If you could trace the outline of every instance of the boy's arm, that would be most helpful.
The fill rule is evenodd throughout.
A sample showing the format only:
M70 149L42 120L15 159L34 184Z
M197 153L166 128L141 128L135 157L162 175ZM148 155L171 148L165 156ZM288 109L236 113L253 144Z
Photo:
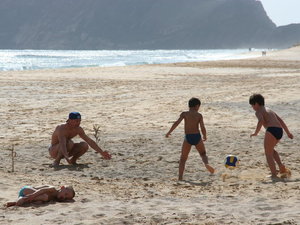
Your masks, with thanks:
M200 126L201 132L203 136L203 141L206 141L207 140L206 131L205 125L204 124L203 117L200 113Z
M254 133L250 135L250 137L255 136L257 136L259 132L260 131L262 126L263 126L263 121L261 120L259 120L257 124L257 125L256 129Z
M80 127L79 133L78 133L81 138L85 141L86 141L89 146L102 155L104 159L111 159L111 155L106 151L104 151L100 148L96 142L87 136L82 128Z
M169 137L169 136L172 132L175 128L176 130L176 128L181 122L184 118L184 113L181 113L179 119L175 122L174 123L168 132L165 136L168 137Z
M276 114L276 116L280 123L282 127L290 139L293 139L293 136L290 132L287 126L283 120Z
M258 120L257 126L255 131L254 133L250 135L250 137L255 136L257 136L262 127L264 122L263 117L261 113L256 112L255 114Z

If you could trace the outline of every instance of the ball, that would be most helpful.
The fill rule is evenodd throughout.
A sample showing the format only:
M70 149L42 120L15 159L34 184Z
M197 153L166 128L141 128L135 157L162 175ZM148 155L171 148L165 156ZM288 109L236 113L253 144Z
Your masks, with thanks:
M227 157L226 155L225 162L225 167L231 169L233 169L237 167L238 161L239 161L237 156L232 155L228 155Z

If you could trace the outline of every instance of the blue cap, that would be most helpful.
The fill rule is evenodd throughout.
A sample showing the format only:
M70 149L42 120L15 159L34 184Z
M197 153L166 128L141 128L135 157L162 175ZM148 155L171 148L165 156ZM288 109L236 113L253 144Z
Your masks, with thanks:
M78 112L71 112L69 115L69 119L73 120L76 119L81 119L81 114Z

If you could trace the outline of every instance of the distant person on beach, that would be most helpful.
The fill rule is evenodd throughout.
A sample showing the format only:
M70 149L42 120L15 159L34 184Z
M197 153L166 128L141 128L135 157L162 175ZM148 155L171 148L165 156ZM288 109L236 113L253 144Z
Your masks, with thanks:
M74 198L75 194L74 190L72 186L62 186L58 189L52 186L46 185L44 186L36 187L26 186L22 187L20 191L19 192L18 200L13 202L8 202L4 205L7 207L16 206L21 206L27 203L42 203L52 201L60 201L60 202L64 201L71 200Z
M97 144L97 143L87 136L84 131L80 126L81 120L81 116L79 112L70 112L68 119L65 124L58 125L52 135L51 144L49 148L49 153L51 157L55 159L52 166L58 166L62 158L65 158L69 164L76 164L77 159L84 154L85 154L89 147L89 146L102 155L106 159L111 159L111 155L107 152L102 150ZM78 135L86 142L74 143L71 139Z
M252 94L249 99L249 103L252 107L256 113L255 114L258 120L257 126L255 132L249 137L257 136L263 125L266 130L264 141L264 145L267 162L271 172L271 178L277 178L276 166L275 162L278 164L280 173L285 173L288 171L283 163L282 163L278 153L274 148L283 136L283 129L291 140L293 136L290 132L287 126L284 122L276 113L269 109L265 107L264 97L260 94Z
M188 103L189 107L189 111L182 112L179 117L179 118L172 126L169 131L166 135L166 137L169 137L173 130L180 124L183 119L184 121L184 125L185 137L182 146L182 150L179 165L179 180L183 180L183 175L185 168L185 164L192 146L193 145L195 146L199 153L205 166L210 173L214 173L215 169L208 164L208 156L207 158L205 147L203 142L206 141L206 130L203 119L203 116L198 112L201 104L200 100L196 98L191 98ZM202 139L200 132L199 127L200 126L203 137Z

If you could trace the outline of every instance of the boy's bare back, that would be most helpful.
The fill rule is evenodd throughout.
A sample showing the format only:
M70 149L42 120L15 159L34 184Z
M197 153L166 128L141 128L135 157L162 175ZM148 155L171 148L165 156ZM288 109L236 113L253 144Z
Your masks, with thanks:
M190 110L190 111L183 112L182 111L181 116L184 120L184 126L185 134L193 134L198 133L200 132L199 127L199 125L203 124L203 118L201 114L194 110Z
M257 116L258 120L263 122L263 125L265 128L270 127L281 127L280 120L279 122L278 117L276 113L269 109L264 107L261 107L256 113L256 118Z

